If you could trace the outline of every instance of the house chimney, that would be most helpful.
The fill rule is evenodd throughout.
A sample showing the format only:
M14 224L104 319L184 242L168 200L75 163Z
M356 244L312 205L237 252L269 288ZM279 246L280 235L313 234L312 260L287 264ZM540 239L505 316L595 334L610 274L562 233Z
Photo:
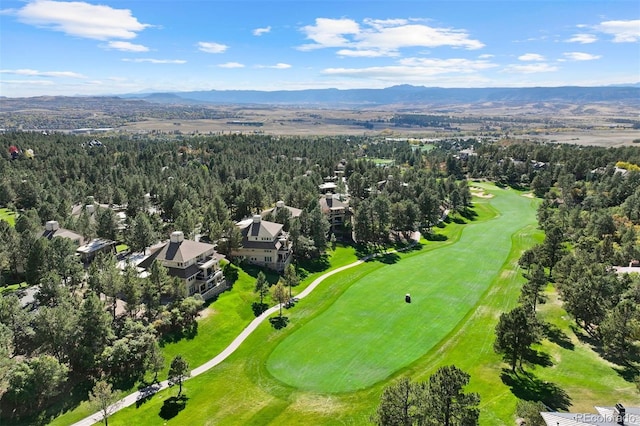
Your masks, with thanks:
M624 425L624 421L626 413L626 410L622 404L618 403L617 403L614 408L614 419L618 425Z
M277 201L276 206L278 208L284 208L285 204L284 205L284 201L280 200L281 201Z
M326 199L331 199L333 198L333 194L331 193L326 193L325 196Z
M45 225L45 230L48 231L55 231L59 229L59 224L57 221L53 220L49 221L47 221Z
M87 196L86 201L87 204L91 204L95 203L95 199L94 196Z
M261 221L261 216L259 215L253 215L253 223L260 223Z
M95 205L93 204L89 204L85 206L85 209L88 214L93 214L95 211Z
M180 243L184 241L184 235L182 231L175 231L171 233L170 238L170 242L173 243Z

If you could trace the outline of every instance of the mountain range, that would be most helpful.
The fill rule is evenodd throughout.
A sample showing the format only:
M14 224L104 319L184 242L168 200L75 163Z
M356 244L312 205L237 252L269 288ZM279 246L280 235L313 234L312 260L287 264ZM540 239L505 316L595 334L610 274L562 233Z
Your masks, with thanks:
M257 104L288 105L369 106L403 104L437 105L450 104L473 104L490 102L515 103L548 102L590 103L595 102L621 102L629 104L640 104L640 84L624 86L583 87L570 86L560 87L494 88L441 88L404 85L394 86L382 89L321 89L268 91L246 90L220 90L156 93L132 94L119 95L120 97L141 99L149 102L171 104Z

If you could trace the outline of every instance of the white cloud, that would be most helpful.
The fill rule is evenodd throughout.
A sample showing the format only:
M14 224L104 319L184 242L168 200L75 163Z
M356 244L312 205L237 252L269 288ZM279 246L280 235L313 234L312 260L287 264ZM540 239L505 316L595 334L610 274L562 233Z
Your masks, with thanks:
M331 47L341 47L349 45L349 40L344 36L349 35L355 35L360 33L360 26L354 21L350 19L339 19L317 18L315 25L309 25L302 28L302 32L306 33L306 37L315 43L303 45L298 48L301 50L310 50Z
M217 67L223 68L227 68L231 69L236 68L244 68L245 66L246 65L236 62L229 62L225 63L217 65Z
M602 57L599 55L595 55L587 53L581 52L566 52L563 54L567 59L577 61L586 61L599 59Z
M71 78L79 79L83 79L88 78L81 74L75 72L69 71L40 71L29 69L17 69L15 70L0 70L0 74L8 74L29 76L48 77Z
M477 73L484 70L497 67L497 64L484 60L471 60L459 58L442 59L424 58L408 58L398 61L397 65L359 68L327 68L321 72L326 75L371 79L393 82L397 84L401 82L426 83L430 82L443 80L452 81L458 78L457 75L465 75L467 79L480 79Z
M130 43L125 41L109 41L106 46L106 48L111 49L130 52L145 52L149 51L149 48L143 45Z
M522 65L520 64L515 64L509 65L504 68L504 71L510 73L514 73L529 74L545 72L556 72L559 68L555 66L551 65L547 63L535 63L533 64Z
M225 52L228 48L228 46L223 44L212 42L198 42L197 45L200 51L202 51L208 53L217 54Z
M583 44L587 44L596 42L599 39L594 35L590 34L578 33L580 34L575 34L570 38L564 41L569 42L574 42Z
M271 30L271 26L266 26L268 27L261 28L257 28L252 31L253 35L256 36L261 36L261 35L269 33Z
M491 54L482 54L477 57L480 59L489 59L495 57L495 55Z
M121 60L125 62L141 63L164 64L184 64L188 61L177 59L174 60L170 59L164 59L142 58L125 58Z
M28 3L23 7L14 12L17 18L21 22L62 32L68 35L99 40L118 39L131 39L136 37L138 33L150 25L141 23L134 17L129 9L117 9L103 5L96 5L79 1L71 1L37 0Z
M297 48L304 51L326 48L344 48L337 52L342 56L372 57L379 56L398 56L398 49L412 47L435 47L446 46L469 49L478 49L485 46L480 41L469 38L469 34L465 30L457 29L432 27L416 21L403 19L380 20L366 19L360 24L354 20L345 18L339 19L317 18L314 25L305 26L301 30L312 43L302 45Z
M545 60L544 56L539 54L533 53L525 53L517 58L521 61L543 61Z
M260 68L279 69L288 69L292 67L290 64L282 63L278 63L274 65L257 65L256 68Z
M379 50L367 50L363 49L359 50L355 49L342 49L337 51L337 55L341 56L350 57L381 57L398 56L399 54L398 52Z
M48 80L3 80L2 83L4 85L13 85L22 86L22 85L30 87L33 86L53 86L56 84L52 81Z
M612 35L614 36L613 41L618 43L623 42L635 42L640 41L640 20L630 20L626 21L620 20L614 20L610 21L604 21L594 27L596 29L606 34Z

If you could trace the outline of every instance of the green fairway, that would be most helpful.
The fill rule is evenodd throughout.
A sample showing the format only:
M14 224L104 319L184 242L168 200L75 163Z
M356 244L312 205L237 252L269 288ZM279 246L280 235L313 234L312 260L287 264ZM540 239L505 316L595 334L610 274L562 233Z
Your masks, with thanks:
M3 220L8 222L11 226L15 226L15 222L16 216L15 212L6 208L0 208L0 220Z
M370 273L354 284L328 309L281 342L267 360L268 371L284 383L302 389L323 392L348 392L367 387L382 380L421 357L441 341L465 318L498 275L511 250L511 236L522 227L535 223L535 211L530 200L513 191L493 189L499 195L490 202L501 214L492 220L467 224L457 243L423 255L413 256ZM411 293L412 303L404 303L405 293Z
M278 350L291 339L299 339L299 332L313 325L352 291L351 287L363 285L386 269L434 256L439 252L461 244L469 230L483 224L496 224L505 218L511 203L536 202L519 196L515 191L503 191L487 185L490 191L501 195L492 199L476 199L474 210L479 214L476 222L465 225L452 223L437 231L447 237L447 241L426 241L421 250L400 254L397 263L390 265L382 261L369 262L330 277L291 310L284 310L290 321L286 328L276 331L266 321L221 365L185 383L186 405L167 415L175 389L162 392L140 405L127 408L113 416L108 422L113 425L200 424L233 425L302 425L368 424L384 387L402 376L424 382L439 366L454 364L472 375L468 390L481 394L480 426L513 425L517 394L544 397L546 388L565 390L574 409L591 410L594 404L612 404L617 397L623 402L632 402L637 395L633 384L624 381L612 365L598 357L594 351L576 338L569 328L567 314L552 300L542 308L544 318L560 326L575 345L575 349L567 349L545 340L540 348L551 356L554 365L547 367L536 367L531 384L513 385L502 382L501 373L505 365L492 348L495 328L499 315L515 306L523 279L517 261L522 251L541 241L542 233L531 224L502 239L511 249L504 261L493 273L493 279L474 307L453 326L447 325L450 334L436 343L426 342L432 348L413 362L397 370L384 380L358 391L338 393L318 392L288 385L273 377L269 370ZM487 246L474 255L481 257L500 248L496 246ZM448 261L449 269L461 269L452 253ZM530 222L533 204L528 214L512 220ZM494 205L502 216L490 221L495 214ZM303 359L312 358L303 352L296 355ZM486 232L494 232L493 228L484 226ZM362 311L356 303L354 312ZM331 341L340 340L330 336Z

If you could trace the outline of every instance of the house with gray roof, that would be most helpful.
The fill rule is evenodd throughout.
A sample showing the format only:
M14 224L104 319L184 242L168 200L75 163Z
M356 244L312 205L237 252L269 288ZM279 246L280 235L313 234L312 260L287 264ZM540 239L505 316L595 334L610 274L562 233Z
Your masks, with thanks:
M550 412L542 412L540 413L547 426L614 426L618 425L629 426L640 426L640 407L629 407L625 408L622 404L617 404L612 407L595 407L597 413L572 413Z
M69 239L77 246L83 245L85 242L83 236L73 231L60 227L59 222L54 220L45 222L45 228L41 236L50 240L55 237L60 237Z
M327 218L330 225L330 232L340 238L340 237L344 238L345 226L350 220L351 212L347 203L340 200L338 196L330 193L326 193L319 200L320 209Z
M236 250L232 251L232 255L243 259L252 264L269 268L278 271L283 271L290 262L292 255L292 244L289 240L289 234L283 231L283 225L269 221L263 220L261 215L254 215L252 218L246 219L236 224L240 229L242 236L241 246Z
M212 298L228 288L227 284L220 266L220 261L224 256L216 252L213 245L185 239L182 231L175 231L170 236L170 240L153 248L151 254L137 265L148 270L154 261L158 261L167 268L170 276L180 278L184 283L190 296L198 293L206 300Z
M261 211L261 217L264 219L270 216L275 218L279 211L284 210L288 210L291 218L297 218L302 214L302 210L297 208L285 205L284 201L277 201L276 206L272 208Z

